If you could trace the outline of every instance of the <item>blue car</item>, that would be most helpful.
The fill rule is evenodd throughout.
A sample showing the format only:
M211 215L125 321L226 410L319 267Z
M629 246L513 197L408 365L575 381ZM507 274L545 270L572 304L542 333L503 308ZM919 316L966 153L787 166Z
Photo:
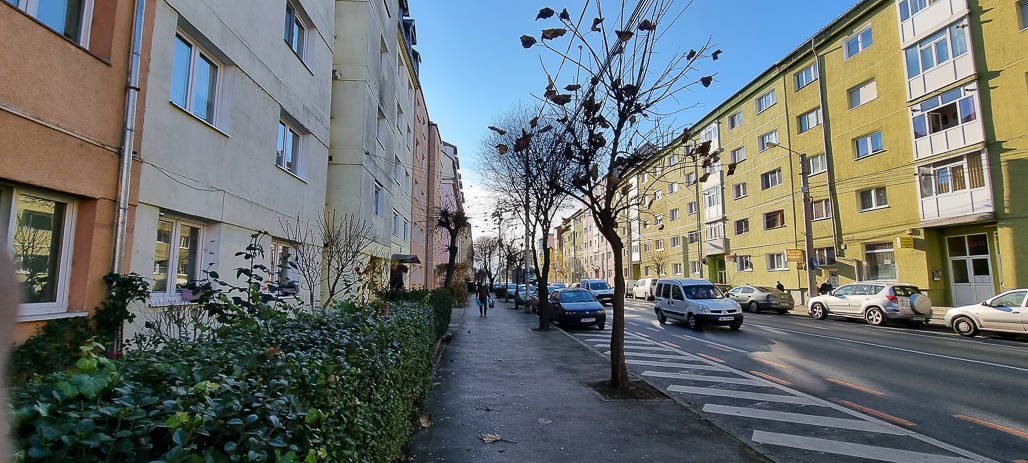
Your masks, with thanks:
M603 306L589 290L574 288L562 288L552 292L549 299L551 306L551 310L554 315L554 321L563 327L595 325L598 329L603 330L605 325L606 315Z

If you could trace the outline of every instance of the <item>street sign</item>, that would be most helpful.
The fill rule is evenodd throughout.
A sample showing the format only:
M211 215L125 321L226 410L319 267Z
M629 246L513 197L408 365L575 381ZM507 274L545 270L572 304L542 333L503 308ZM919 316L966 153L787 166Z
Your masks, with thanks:
M910 236L902 236L898 238L900 248L907 248L911 249L914 248L914 237Z
M786 249L787 258L787 262L792 262L803 263L805 259L804 256L804 251L800 249Z

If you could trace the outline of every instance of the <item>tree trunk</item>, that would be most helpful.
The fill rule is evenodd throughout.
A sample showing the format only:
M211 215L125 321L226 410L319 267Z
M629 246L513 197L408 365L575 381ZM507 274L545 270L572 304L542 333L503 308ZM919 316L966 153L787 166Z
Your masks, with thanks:
M457 238L457 233L452 233L450 236L448 248L447 247L449 253L444 282L444 287L452 292L451 285L456 263L458 248L456 244Z
M539 295L539 301L538 305L539 315L539 330L544 331L549 329L551 318L550 313L548 283L550 256L550 250L549 246L544 246L543 253L543 261L541 270L539 274L537 294Z
M625 282L623 268L623 254L624 244L617 235L617 222L612 220L614 226L602 227L600 231L610 244L614 262L614 292L612 304L613 319L611 327L610 353L611 359L611 386L620 390L628 389L629 381L625 360L624 341L625 322L624 318L625 298Z

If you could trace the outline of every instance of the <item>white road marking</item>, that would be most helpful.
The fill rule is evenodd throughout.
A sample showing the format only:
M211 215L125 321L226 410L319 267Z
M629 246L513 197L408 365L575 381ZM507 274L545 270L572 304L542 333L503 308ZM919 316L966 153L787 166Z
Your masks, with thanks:
M856 457L898 463L964 463L974 461L965 458L918 452L832 440L754 430L752 438L754 442Z
M645 340L631 340L627 339L624 341L626 345L651 345L653 344ZM585 342L605 342L609 343L610 339L594 338L586 339Z
M671 349L668 347L651 347L640 345L638 346L625 346L626 350L631 349L649 351L666 351ZM594 347L605 348L610 348L609 342L608 344L595 344Z
M743 407L738 407L714 404L705 404L702 410L705 412L735 416L813 425L818 426L838 428L889 434L903 434L897 430L863 420L830 417L815 415L785 412Z
M646 376L674 379L681 379L686 380L712 382L730 384L736 384L760 386L766 385L761 381L735 377L731 377L674 373L651 371L644 371L641 375Z
M904 348L838 337L804 332L795 330L780 328L776 328L783 331L809 336L836 340L846 342L900 351L934 357L941 358L1002 368L1025 372L1028 372L1028 368L1024 368L984 361L964 358ZM754 326L762 326L764 325L750 324Z
M674 359L679 360L699 360L699 358L694 356L686 356L679 354L663 354L644 352L626 352L625 355L628 356L644 357L655 358ZM605 354L610 356L610 351L606 351Z
M749 353L749 351L744 350L705 339L686 335L678 333L676 333L675 336L679 336L701 342L713 345L736 352L745 353Z
M726 369L719 368L714 366L698 364L693 364L669 362L661 362L642 360L626 359L626 364L647 366L666 367L680 369L690 369L716 371L726 371Z
M690 394L715 396L746 399L760 401L765 401L787 403L809 405L817 405L814 401L801 397L785 395L761 393L724 389L676 385L672 385L667 388L668 391Z

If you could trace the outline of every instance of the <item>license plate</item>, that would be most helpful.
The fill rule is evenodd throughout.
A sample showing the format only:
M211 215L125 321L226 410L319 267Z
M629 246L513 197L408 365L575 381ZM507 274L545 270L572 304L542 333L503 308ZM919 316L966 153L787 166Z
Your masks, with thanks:
M912 317L911 320L914 321L926 321L926 317Z
M718 318L719 321L730 321L734 320L734 317L730 316L723 316Z
M595 318L584 318L580 319L580 322L583 323L595 322Z

